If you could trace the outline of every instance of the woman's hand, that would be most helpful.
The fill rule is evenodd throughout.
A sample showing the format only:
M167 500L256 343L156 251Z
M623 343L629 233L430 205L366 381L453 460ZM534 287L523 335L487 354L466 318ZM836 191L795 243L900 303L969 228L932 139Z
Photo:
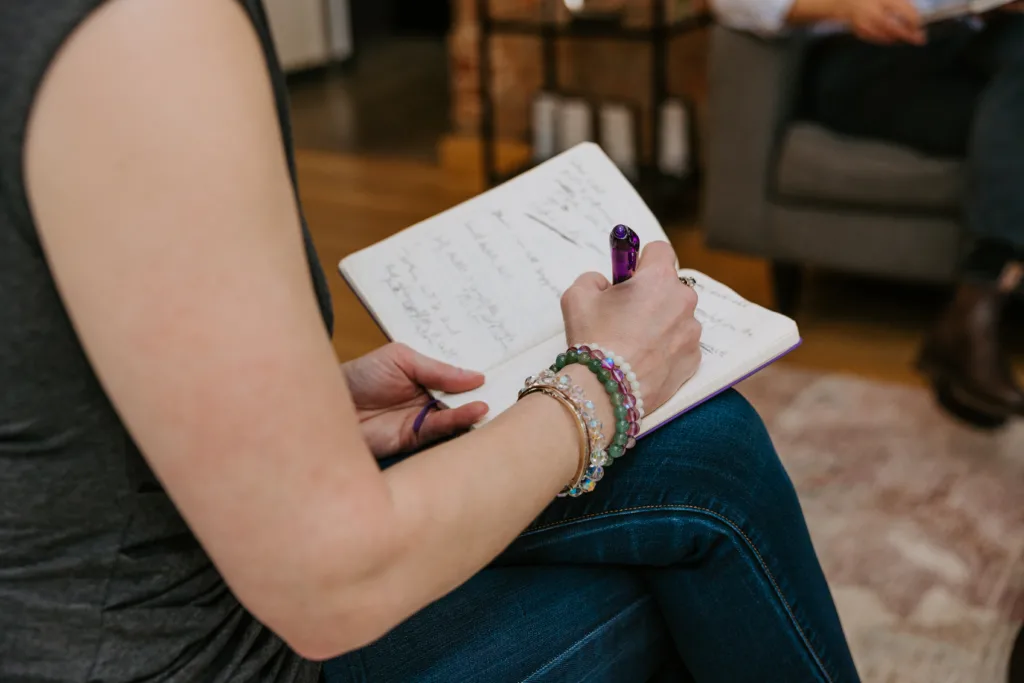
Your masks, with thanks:
M454 409L429 412L418 433L413 429L416 418L431 401L428 390L459 393L477 388L485 382L482 374L454 367L426 357L401 344L389 344L341 366L356 407L364 439L374 454L380 458L414 450L469 428L487 413L487 404L476 402Z
M916 45L923 45L927 40L921 17L912 0L841 0L838 4L839 18L846 23L857 37L865 41L880 44L906 43Z
M587 273L580 277L562 298L562 308L569 344L595 343L623 356L630 364L640 382L647 412L651 412L670 398L694 373L699 366L701 326L694 317L697 300L696 291L679 281L675 265L675 254L667 242L654 242L645 247L633 279L613 287L601 274Z

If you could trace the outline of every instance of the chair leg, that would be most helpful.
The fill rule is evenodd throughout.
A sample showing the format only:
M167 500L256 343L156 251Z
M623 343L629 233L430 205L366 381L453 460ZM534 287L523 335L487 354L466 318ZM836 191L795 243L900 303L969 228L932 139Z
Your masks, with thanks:
M1008 683L1024 683L1024 626L1019 633L1010 658L1008 677Z
M803 267L796 263L781 261L773 261L771 267L772 285L776 311L792 317L798 308L803 287L804 271Z

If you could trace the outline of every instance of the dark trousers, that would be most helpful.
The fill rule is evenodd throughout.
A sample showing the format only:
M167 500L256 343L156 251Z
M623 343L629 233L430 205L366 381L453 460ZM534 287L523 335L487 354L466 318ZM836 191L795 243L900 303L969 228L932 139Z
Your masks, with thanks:
M1009 15L994 18L980 31L958 22L934 27L926 46L882 46L865 43L851 36L828 37L816 45L809 61L808 114L837 132L903 144L932 155L967 157L968 187L964 212L975 246L964 265L967 271L990 277L999 273L1006 261L1024 255L1024 16Z
M447 596L421 611L375 644L325 664L326 683L645 683L723 682L854 683L858 676L792 485L755 410L737 393L730 390L640 441L636 449L612 467L593 493L574 499L556 499L495 563ZM495 477L514 477L516 464L512 462Z

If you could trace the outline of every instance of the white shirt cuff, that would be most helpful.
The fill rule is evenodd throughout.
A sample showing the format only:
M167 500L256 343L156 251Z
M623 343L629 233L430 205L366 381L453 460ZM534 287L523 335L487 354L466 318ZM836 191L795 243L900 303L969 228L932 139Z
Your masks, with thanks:
M786 18L794 0L711 0L711 7L714 14L721 23L731 28L747 31L764 35L777 35L784 32L786 28Z

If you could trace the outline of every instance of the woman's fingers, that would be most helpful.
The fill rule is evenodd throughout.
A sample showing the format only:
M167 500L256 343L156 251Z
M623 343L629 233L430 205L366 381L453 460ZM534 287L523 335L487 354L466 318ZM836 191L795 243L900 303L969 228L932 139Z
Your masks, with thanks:
M484 384L485 378L483 374L475 371L457 367L435 359L430 358L410 349L397 355L396 361L405 374L415 383L427 389L452 393L461 393L478 388Z
M883 5L885 12L896 20L900 24L911 29L912 32L920 32L922 25L922 18L915 4L910 0L887 0Z
M676 257L674 249L668 242L662 241L655 241L646 245L641 253L637 268L637 272L653 267L660 266L675 272Z
M470 428L481 420L487 413L489 409L488 404L481 402L474 402L452 409L435 410L427 414L417 435L417 447L423 447L464 431Z
M602 291L610 287L611 285L607 278L603 275L597 272L586 272L577 278L577 279L571 287L589 291Z
M923 45L927 39L920 14L911 0L874 0L858 5L851 24L855 34L861 39L878 44L888 45L900 42L915 45Z
M892 40L917 45L925 44L926 38L920 14L911 0L886 0L881 7L879 22L879 30Z

